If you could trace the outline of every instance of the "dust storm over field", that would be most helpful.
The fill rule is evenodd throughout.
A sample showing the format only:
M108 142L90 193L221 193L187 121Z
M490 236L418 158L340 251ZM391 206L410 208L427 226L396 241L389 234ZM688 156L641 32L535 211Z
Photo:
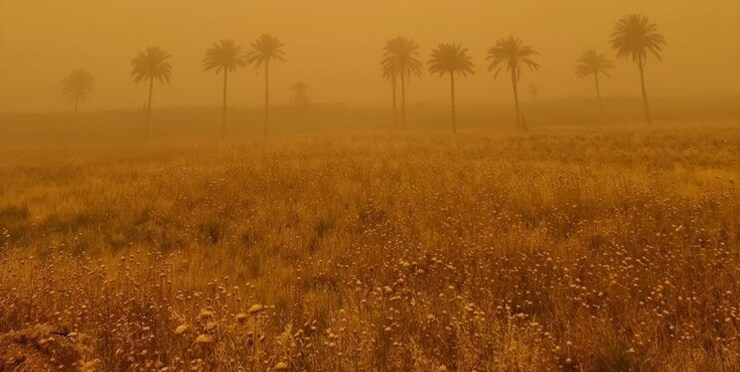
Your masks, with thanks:
M420 371L740 371L740 43L740 4L737 0L679 1L445 1L247 0L0 1L0 371Z
M588 47L612 55L608 43L615 21L629 13L643 13L657 23L670 42L661 64L648 63L650 85L654 96L680 96L740 94L740 25L740 4L733 0L710 0L701 3L661 0L602 2L575 0L560 1L534 0L513 3L473 0L342 1L328 0L315 2L288 0L146 1L3 1L0 9L0 111L42 111L67 109L59 94L59 81L75 68L87 68L96 79L96 91L89 103L90 109L140 108L146 100L145 89L131 85L129 61L145 46L160 46L172 54L173 81L155 97L162 106L219 105L220 79L202 71L201 61L206 48L219 39L231 39L246 45L263 33L272 33L285 43L288 61L273 72L275 104L288 104L291 92L288 88L298 80L310 83L315 101L356 105L384 105L389 102L387 85L379 77L379 52L385 40L402 34L419 42L421 55L426 62L432 49L442 42L458 42L471 50L477 75L461 84L458 97L461 104L508 104L512 101L506 80L494 80L487 71L486 52L499 39L515 33L541 52L542 70L523 77L523 85L538 84L543 98L590 96L590 81L573 78L574 60ZM261 74L250 68L235 75L231 103L236 106L255 106L261 104ZM620 62L611 79L604 82L604 95L620 97L638 95L640 89L633 83L638 73L628 63ZM447 102L445 81L427 75L410 86L409 102Z

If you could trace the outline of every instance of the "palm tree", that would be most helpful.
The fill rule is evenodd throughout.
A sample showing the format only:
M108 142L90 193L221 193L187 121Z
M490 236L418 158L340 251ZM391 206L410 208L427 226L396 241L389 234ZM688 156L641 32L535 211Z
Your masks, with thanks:
M521 78L523 65L533 71L539 69L540 65L533 60L533 56L540 55L533 47L523 44L523 40L512 35L507 38L499 40L488 52L488 58L491 62L489 66L489 71L497 69L494 80L505 67L510 72L515 103L516 119L517 127L522 127L521 113L519 104L518 83Z
M472 58L468 55L468 49L464 48L459 44L442 43L433 51L429 63L430 73L439 75L441 77L446 74L450 74L452 115L453 134L457 132L457 121L455 91L455 75L457 74L466 77L474 74Z
M267 136L269 121L269 66L272 61L286 62L283 49L284 44L278 40L274 35L264 34L251 44L253 50L247 56L249 63L254 63L257 69L264 65L265 71L265 113L264 132Z
M388 41L384 49L385 51L382 62L384 74L390 76L394 85L394 96L395 94L395 86L400 78L401 92L402 122L404 128L406 125L406 83L410 81L412 77L421 77L423 64L419 58L418 45L415 41L404 37L398 37Z
M600 90L599 77L600 73L610 78L609 71L614 69L613 63L606 55L599 53L592 49L588 49L577 59L576 74L577 76L583 78L593 75L594 77L598 102L600 115L603 116L603 105Z
M228 76L229 72L234 72L237 68L246 66L247 64L245 57L242 52L242 46L237 44L232 40L222 40L212 45L206 52L204 63L204 69L206 72L215 69L216 74L223 71L224 80L223 85L223 101L222 124L222 138L225 139L226 133L227 97Z
M306 93L310 86L303 82L298 82L290 87L290 88L294 93L291 99L291 104L296 107L300 107L302 108L308 106L310 101Z
M612 33L611 46L616 50L618 58L627 59L631 59L638 67L640 73L642 96L647 123L651 125L652 121L647 95L644 76L644 70L649 53L659 60L661 60L660 52L667 43L663 35L658 32L655 24L650 23L648 17L636 14L632 14L620 19L616 24L614 32Z
M388 64L388 65L381 63L382 69L382 74L384 79L390 81L392 89L393 111L393 120L394 130L398 127L397 103L397 90L398 74L396 70L395 71L396 66Z
M63 94L69 101L74 103L74 113L77 114L80 101L84 101L88 99L94 87L94 80L91 74L86 69L77 69L62 81L62 90Z
M149 81L149 96L146 111L145 141L148 141L150 120L152 103L153 88L155 80L162 84L169 83L171 75L171 64L166 61L172 57L160 47L148 47L145 51L139 52L137 56L131 61L133 67L132 74L134 81L137 84L143 81Z

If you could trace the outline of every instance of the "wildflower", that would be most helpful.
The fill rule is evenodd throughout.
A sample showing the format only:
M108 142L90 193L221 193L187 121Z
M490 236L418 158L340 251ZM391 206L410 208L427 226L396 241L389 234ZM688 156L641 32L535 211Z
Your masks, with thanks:
M244 313L240 313L236 315L236 321L242 324L245 323L248 317L248 315Z
M252 315L255 315L264 311L264 306L259 304L255 304L248 309L248 313Z
M182 324L175 329L174 333L177 335L181 335L189 331L190 327L190 326L186 324Z
M202 320L208 320L213 318L214 316L214 311L210 309L204 309L200 311L199 318Z

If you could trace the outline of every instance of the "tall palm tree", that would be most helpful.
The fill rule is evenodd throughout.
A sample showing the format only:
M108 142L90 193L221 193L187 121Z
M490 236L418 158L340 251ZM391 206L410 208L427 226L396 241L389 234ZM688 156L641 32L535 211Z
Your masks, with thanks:
M149 135L149 129L152 103L153 89L155 80L162 84L169 83L171 76L171 65L167 60L172 57L160 47L148 47L145 51L139 52L135 58L131 62L133 68L132 75L135 83L137 84L143 81L149 81L149 96L146 111L145 141L148 141Z
M393 111L393 120L394 130L398 127L397 102L397 95L398 75L395 65L381 63L382 71L383 78L390 81L392 89Z
M468 53L468 49L464 48L459 44L451 43L442 43L433 51L429 63L429 67L430 73L439 75L441 77L446 74L450 75L452 118L453 133L457 133L457 120L455 91L455 74L465 77L474 74L472 58Z
M661 60L660 54L667 43L663 35L658 32L657 26L649 21L648 16L633 14L624 17L618 21L612 34L611 45L616 50L618 58L625 59L631 59L638 67L640 74L642 96L647 123L651 125L652 119L646 89L644 74L644 70L649 53L659 60Z
M223 82L223 101L222 124L222 138L225 139L226 133L227 97L228 76L229 72L233 72L240 67L245 67L247 63L242 51L242 46L237 44L232 40L222 40L212 45L206 52L204 60L204 68L205 72L213 70L217 73L223 72L224 81Z
M265 113L264 132L267 136L269 121L269 68L272 61L282 62L286 61L283 49L284 44L272 35L264 34L251 44L253 51L250 52L247 57L249 63L254 63L256 68L265 67Z
M406 127L406 84L414 77L421 77L423 64L419 58L418 45L415 41L404 37L398 37L388 41L384 49L385 51L382 62L384 74L388 74L393 75L393 81L396 85L400 78L401 92L402 120L403 127Z
M80 101L84 101L88 99L94 87L94 79L88 71L84 69L78 69L74 71L62 81L62 93L69 101L74 103L74 113L77 114Z
M576 74L577 76L583 78L593 75L594 77L598 102L600 115L603 116L603 107L600 89L599 76L601 74L610 78L609 71L614 69L614 64L606 55L599 53L592 49L588 49L577 59Z
M306 92L307 92L310 86L303 82L298 82L293 85L289 88L293 91L293 95L291 99L291 104L296 107L303 108L309 105L310 101Z
M519 102L518 83L520 81L522 73L522 67L526 67L533 71L539 69L540 65L531 58L540 54L532 47L524 44L522 39L512 35L507 38L499 40L488 52L488 58L491 62L489 66L489 71L497 70L494 76L494 80L505 67L510 72L515 103L516 122L518 127L522 128L522 120Z

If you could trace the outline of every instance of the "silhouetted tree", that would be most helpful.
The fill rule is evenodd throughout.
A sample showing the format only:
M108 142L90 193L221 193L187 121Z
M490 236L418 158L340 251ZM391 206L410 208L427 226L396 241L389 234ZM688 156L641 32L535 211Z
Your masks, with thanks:
M533 84L529 86L528 90L531 96L532 96L533 102L537 102L537 98L539 93L539 88L537 85Z
M652 123L652 119L647 94L644 75L644 70L649 53L661 60L660 54L663 48L667 43L663 35L658 32L655 24L650 23L648 17L636 14L632 14L624 17L617 22L612 36L611 43L612 47L616 50L618 58L627 59L631 59L638 67L640 74L642 95L645 113L648 125Z
M406 85L414 77L421 77L423 64L419 58L418 44L414 41L405 37L398 37L388 41L384 49L384 54L382 64L384 75L389 75L394 86L394 94L396 84L400 81L401 88L402 126L406 127Z
M264 132L267 136L269 123L269 68L272 61L282 62L286 61L283 49L284 44L274 36L268 34L264 34L251 44L253 50L248 55L248 63L254 63L256 68L265 67L265 113Z
M381 62L382 72L383 78L387 80L391 83L392 90L393 110L393 120L394 130L398 127L397 101L397 90L398 74L396 71L396 66L389 64L385 64Z
M79 105L79 102L87 100L94 88L94 80L91 74L86 69L77 69L62 81L62 90L63 94L69 101L74 103L74 113L77 114Z
M293 95L291 98L291 104L295 107L300 107L302 108L308 106L310 101L306 93L309 87L309 85L303 82L298 82L289 88L293 91Z
M433 49L429 63L429 69L432 74L436 74L441 77L446 74L450 75L452 118L453 133L457 133L457 120L455 90L455 75L457 74L466 77L474 74L472 58L468 54L468 49L464 48L459 44L442 43L434 51Z
M160 47L148 47L145 51L139 52L137 56L131 61L133 67L132 74L135 83L137 84L143 81L149 81L149 94L148 103L146 109L146 118L145 141L148 141L152 102L153 88L155 80L162 84L169 83L171 76L171 64L166 61L172 57Z
M222 124L222 138L226 138L227 96L228 76L229 72L234 72L238 68L247 66L246 59L242 52L242 46L237 44L232 40L222 40L212 45L206 52L204 60L204 70L207 71L215 70L216 73L223 71L224 80L223 85L223 101Z
M576 74L577 76L583 78L593 75L595 81L596 91L600 115L603 116L603 107L600 89L599 76L602 74L610 78L609 71L614 69L613 63L606 55L599 53L592 49L588 49L577 59Z
M489 66L489 71L497 70L494 76L494 80L504 68L510 71L515 103L516 119L517 127L522 128L521 112L519 103L518 86L522 73L522 66L526 66L532 71L539 69L540 65L531 58L539 54L533 47L523 44L523 40L512 35L507 38L499 40L488 52L488 58L491 62Z

